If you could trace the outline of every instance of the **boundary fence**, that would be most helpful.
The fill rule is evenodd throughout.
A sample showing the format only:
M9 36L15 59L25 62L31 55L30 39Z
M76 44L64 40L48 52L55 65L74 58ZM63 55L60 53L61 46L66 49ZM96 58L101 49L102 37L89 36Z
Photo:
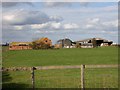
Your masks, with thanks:
M59 69L80 69L81 73L81 89L84 90L85 90L85 77L84 72L85 74L85 69L88 68L94 69L95 67L95 69L98 68L118 68L119 65L78 65L72 66L68 65L66 66L44 66L30 67L11 67L5 68L7 67L2 67L2 71L31 71L31 82L33 90L35 89L35 70L44 70Z

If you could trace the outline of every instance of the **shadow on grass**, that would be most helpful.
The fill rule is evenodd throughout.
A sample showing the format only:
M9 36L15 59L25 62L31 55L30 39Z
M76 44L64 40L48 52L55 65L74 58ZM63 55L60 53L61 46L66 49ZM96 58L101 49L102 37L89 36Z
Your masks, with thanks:
M2 90L25 90L30 87L29 86L28 84L18 83L4 83L2 86Z
M12 78L9 73L10 72L2 72L2 90L25 90L31 86L29 84L19 83L13 83L11 82Z
M3 71L2 74L2 83L8 82L12 80L12 78L8 72Z

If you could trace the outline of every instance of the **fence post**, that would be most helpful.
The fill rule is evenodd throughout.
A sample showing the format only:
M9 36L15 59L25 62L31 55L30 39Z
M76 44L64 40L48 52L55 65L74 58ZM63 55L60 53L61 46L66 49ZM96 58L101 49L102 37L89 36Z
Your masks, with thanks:
M32 86L33 90L35 89L35 81L34 70L37 68L33 67L32 67L31 71L32 77L31 76L32 80Z
M85 65L81 65L81 90L85 90L85 84L84 75L84 71Z

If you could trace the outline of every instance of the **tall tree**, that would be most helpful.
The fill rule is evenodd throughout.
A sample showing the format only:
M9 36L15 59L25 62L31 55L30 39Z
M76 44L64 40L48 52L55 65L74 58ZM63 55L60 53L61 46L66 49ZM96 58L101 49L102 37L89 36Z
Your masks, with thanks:
M31 45L33 49L46 49L51 48L51 40L50 40L47 38L43 38L33 41Z
M97 47L97 43L95 38L92 39L93 47L93 48Z

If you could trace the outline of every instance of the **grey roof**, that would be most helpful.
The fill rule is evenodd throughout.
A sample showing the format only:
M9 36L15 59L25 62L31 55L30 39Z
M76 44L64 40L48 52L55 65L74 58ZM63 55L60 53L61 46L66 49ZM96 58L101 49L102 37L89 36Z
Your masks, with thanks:
M76 41L74 42L86 42L93 39L94 38L89 38L87 39ZM97 40L103 40L105 42L113 42L102 38L95 38Z
M66 38L65 39L61 39L56 42L60 42L64 40L70 40L72 42L70 39Z

